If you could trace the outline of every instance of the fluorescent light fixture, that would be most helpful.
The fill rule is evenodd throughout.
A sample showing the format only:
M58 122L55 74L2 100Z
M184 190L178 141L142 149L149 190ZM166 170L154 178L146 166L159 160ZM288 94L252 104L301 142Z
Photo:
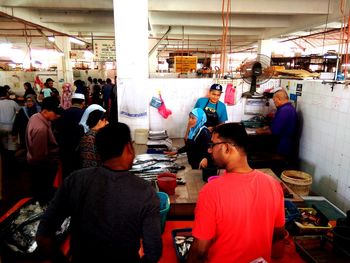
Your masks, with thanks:
M50 42L55 42L55 37L53 36L49 36L48 39Z
M1 49L6 49L7 50L11 49L13 45L11 44L13 43L1 43L0 46Z
M69 37L70 42L80 45L84 45L86 44L82 41L78 39L71 37Z
M339 58L336 56L338 55L324 55L324 58L333 59Z

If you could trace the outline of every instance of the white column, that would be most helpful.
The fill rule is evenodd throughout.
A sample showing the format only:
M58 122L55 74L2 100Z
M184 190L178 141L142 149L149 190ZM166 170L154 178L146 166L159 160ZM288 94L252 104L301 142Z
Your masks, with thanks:
M74 83L72 64L70 60L71 43L70 42L69 37L63 36L56 36L55 39L55 44L60 48L64 55L58 59L57 68L58 87L61 88L62 84L67 82L70 83ZM60 88L59 91L61 92Z
M155 50L148 59L149 67L149 72L151 73L155 73L158 69L158 56L157 58L158 53L157 50ZM148 41L149 45L149 51L157 44L159 40L153 39L152 39Z
M136 128L149 128L149 114L145 117L130 118L120 115L123 105L127 104L148 110L149 101L148 82L148 0L113 0L114 13L116 48L117 72L119 120L128 124L132 131Z
M258 52L256 53L265 55L271 58L271 54L273 49L273 41L269 39L270 40L259 40L258 43Z

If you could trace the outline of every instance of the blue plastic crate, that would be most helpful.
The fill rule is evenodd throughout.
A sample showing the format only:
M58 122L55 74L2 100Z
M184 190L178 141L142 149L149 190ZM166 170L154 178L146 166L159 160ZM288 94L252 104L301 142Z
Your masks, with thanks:
M164 232L166 220L167 215L170 209L170 200L168 194L167 194L163 192L157 192L157 194L160 200L160 209L161 225L161 229L162 233Z
M288 200L286 200L284 201L285 209L285 222L287 223L299 217L300 216L300 212L296 205L292 202Z

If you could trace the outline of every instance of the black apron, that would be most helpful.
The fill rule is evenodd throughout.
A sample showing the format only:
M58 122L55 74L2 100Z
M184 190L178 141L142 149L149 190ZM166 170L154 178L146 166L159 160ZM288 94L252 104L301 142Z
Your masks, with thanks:
M218 103L216 103L215 108L215 109L207 107L207 106L209 102L209 98L206 104L203 109L206 114L207 118L207 123L206 121L205 126L210 127L214 127L218 125L219 123L219 118L217 112Z

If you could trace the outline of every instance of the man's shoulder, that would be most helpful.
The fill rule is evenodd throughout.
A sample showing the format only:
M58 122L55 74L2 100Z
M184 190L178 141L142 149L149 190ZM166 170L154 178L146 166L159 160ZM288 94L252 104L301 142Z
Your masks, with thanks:
M208 98L204 97L200 98L199 98L196 103L196 105L199 104L205 104L208 100Z

